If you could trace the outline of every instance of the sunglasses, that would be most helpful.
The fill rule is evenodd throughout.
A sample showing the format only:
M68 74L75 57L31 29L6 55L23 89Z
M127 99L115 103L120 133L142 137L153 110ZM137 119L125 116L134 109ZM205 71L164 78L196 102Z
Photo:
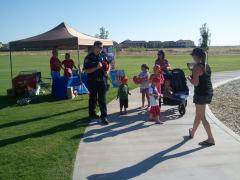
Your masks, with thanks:
M102 49L104 48L101 46L96 46L97 48Z

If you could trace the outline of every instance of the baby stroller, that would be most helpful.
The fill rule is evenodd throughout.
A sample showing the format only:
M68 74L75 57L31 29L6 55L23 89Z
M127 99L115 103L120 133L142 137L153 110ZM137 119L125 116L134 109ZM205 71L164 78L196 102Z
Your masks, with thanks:
M163 93L162 101L164 105L178 105L178 109L180 114L183 116L185 113L186 112L187 100L189 93L189 87L188 89L186 78L184 73L183 70L179 69L172 69L174 70L170 70L164 73L164 77L165 81L168 80L170 81L170 85L172 89L172 93L171 96L169 96L165 97Z

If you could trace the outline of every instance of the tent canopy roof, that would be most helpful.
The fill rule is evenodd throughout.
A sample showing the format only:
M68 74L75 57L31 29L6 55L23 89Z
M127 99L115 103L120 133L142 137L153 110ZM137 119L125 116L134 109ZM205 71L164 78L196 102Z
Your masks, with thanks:
M108 39L99 39L79 32L74 29L63 22L54 28L49 31L36 36L16 41L13 41L9 43L11 48L13 49L24 48L51 48L55 46L59 47L60 48L71 48L79 46L92 46L94 42L98 40L102 42L104 46L111 46L113 45L113 41Z

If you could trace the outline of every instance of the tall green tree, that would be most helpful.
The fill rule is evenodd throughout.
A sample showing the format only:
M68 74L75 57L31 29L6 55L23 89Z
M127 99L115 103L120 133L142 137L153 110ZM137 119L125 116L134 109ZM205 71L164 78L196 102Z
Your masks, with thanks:
M211 35L209 29L210 28L208 28L206 23L204 23L200 29L200 36L201 36L199 40L199 46L205 50L207 52L208 52L211 40L210 41Z
M107 39L109 35L109 32L103 27L102 27L98 30L100 31L99 34L96 34L95 37L102 39Z

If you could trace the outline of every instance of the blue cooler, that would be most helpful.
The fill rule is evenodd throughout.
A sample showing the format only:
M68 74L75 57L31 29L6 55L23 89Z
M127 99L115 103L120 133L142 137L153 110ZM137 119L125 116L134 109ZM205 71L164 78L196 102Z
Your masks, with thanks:
M79 90L80 80L80 76L78 75L70 77L62 77L54 79L53 78L52 89L52 96L57 99L61 100L62 99L67 99L68 97L67 92L67 88L69 87L73 87L74 90L81 91ZM86 75L82 76L84 77L85 82L87 82Z
M66 77L61 77L59 78L54 78L53 80L52 87L52 91L51 93L54 98L59 99L67 99L67 93L68 79L70 78Z
M82 73L81 76L82 81L87 88L88 88L88 77L86 73Z

